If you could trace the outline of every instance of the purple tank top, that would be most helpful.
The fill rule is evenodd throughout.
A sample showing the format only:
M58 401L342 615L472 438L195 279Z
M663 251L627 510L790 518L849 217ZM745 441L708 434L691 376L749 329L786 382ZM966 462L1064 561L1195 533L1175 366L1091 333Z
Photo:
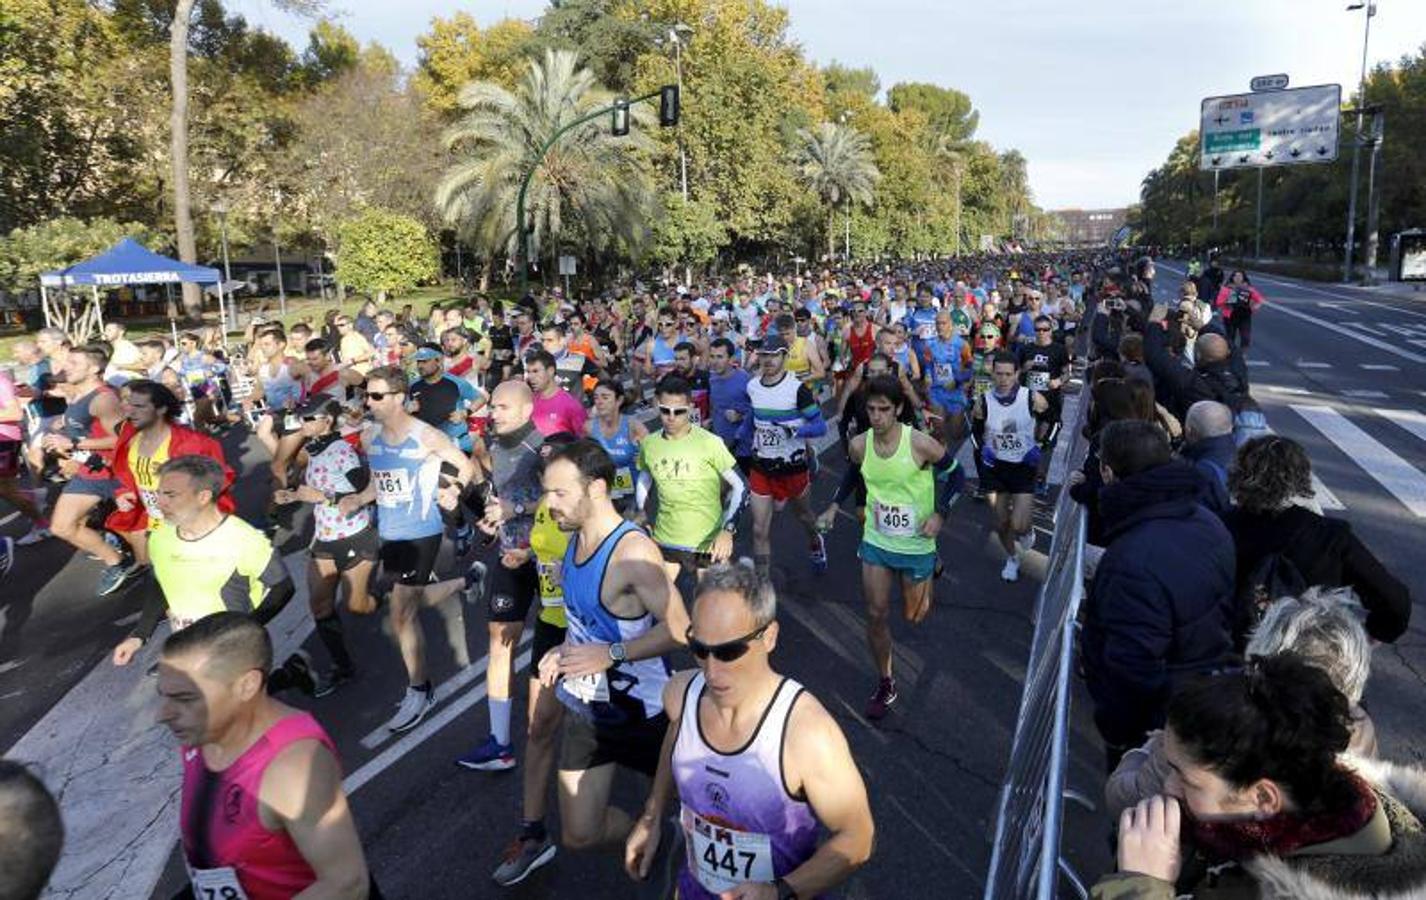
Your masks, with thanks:
M747 745L732 753L723 753L710 747L703 738L697 710L706 684L701 672L691 680L684 697L678 735L672 755L673 773L682 805L681 820L687 839L687 858L679 876L679 900L716 900L719 894L745 882L770 882L791 872L812 856L817 847L818 823L808 802L789 795L782 773L782 752L787 719L803 687L784 677Z

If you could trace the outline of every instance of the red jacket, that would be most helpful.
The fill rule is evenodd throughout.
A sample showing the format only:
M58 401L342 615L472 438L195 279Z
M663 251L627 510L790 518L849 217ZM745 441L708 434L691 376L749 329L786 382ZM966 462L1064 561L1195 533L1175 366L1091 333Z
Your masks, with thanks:
M1243 285L1237 286L1229 284L1221 287L1215 300L1215 306L1225 321L1232 317L1235 306L1235 295L1238 290L1246 292L1248 300L1247 310L1250 315L1254 312L1264 303L1265 299L1258 289L1250 285Z
M139 496L136 482L129 466L128 449L137 432L130 422L124 421L120 427L113 460L113 474L120 484L115 493L116 497L127 494L134 498L134 504L128 511L116 510L107 517L105 524L107 528L120 532L131 532L143 530L148 526L147 510ZM226 463L222 447L214 438L176 423L170 423L169 459L187 455L199 455L216 459L222 466L225 477L224 488L217 501L220 509L226 513L234 513L236 507L230 490L235 479L235 471Z

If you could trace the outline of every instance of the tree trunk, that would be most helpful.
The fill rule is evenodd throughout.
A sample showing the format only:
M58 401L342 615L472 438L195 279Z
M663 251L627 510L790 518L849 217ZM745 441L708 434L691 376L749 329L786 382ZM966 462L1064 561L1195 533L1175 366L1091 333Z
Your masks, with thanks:
M175 226L179 256L182 261L191 264L196 262L196 242L191 210L188 150L188 115L187 48L191 15L195 0L178 0L170 30L170 73L172 98L171 117L171 157ZM186 314L195 317L201 314L202 298L199 286L189 283L183 283L183 307Z
M835 248L836 228L835 219L835 204L829 206L828 231L828 250L827 259L832 262L836 257Z

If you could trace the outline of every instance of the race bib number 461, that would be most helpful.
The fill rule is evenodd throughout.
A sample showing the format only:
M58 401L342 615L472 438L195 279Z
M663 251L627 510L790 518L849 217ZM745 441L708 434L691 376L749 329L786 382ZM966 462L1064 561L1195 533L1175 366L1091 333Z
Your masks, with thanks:
M378 501L378 505L389 506L411 503L413 495L412 485L407 471L403 469L393 470L373 470L371 475L376 487Z
M687 838L688 867L703 887L714 894L730 891L742 883L772 883L775 877L772 856L771 839L768 835L741 831L710 822L685 807L680 816Z

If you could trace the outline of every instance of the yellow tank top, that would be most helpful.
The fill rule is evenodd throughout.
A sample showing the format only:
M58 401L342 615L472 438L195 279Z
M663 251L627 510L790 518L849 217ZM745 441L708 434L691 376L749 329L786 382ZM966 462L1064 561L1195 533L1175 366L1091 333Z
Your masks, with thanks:
M786 370L792 373L800 380L805 380L810 374L811 367L807 352L807 337L797 336L790 343L786 366Z
M127 462L134 477L140 500L144 505L148 518L147 530L153 531L163 522L162 515L157 504L159 477L159 469L169 458L171 435L171 430L151 456L141 456L140 439L137 435L128 446Z
M538 571L541 608L539 616L542 621L561 628L567 627L561 579L561 569L569 540L568 535L561 530L549 514L543 498L536 510L530 536L530 548L536 559Z

